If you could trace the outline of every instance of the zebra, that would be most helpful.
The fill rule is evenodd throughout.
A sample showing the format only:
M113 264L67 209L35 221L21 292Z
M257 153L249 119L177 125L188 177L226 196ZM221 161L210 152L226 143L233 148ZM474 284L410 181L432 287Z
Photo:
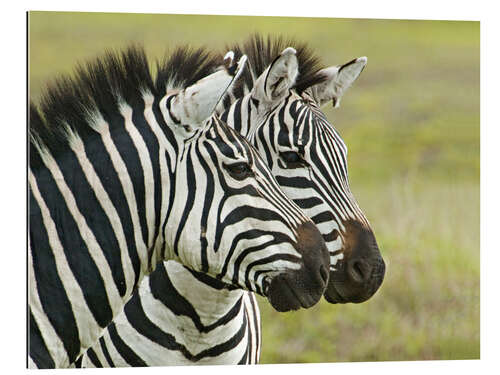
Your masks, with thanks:
M235 44L229 47L239 55L248 54L249 61L241 79L219 105L218 111L227 123L252 140L259 151L263 154L278 180L299 206L318 224L329 247L332 267L329 279L335 281L324 296L329 303L363 302L372 296L381 284L385 271L385 267L368 222L351 193L347 179L346 148L340 136L318 108L331 100L337 108L344 93L359 76L368 61L364 56L341 65L320 69L318 60L305 45L291 40L278 39L265 41L256 34L241 47ZM174 262L168 261L141 284L139 290L112 325L99 340L80 360L79 365L84 367L133 366L184 364L253 364L259 361L261 346L260 313L252 292L228 290L221 285ZM299 135L313 134L320 128L326 129L324 138L317 138L315 147L324 149L330 145L333 152L328 158L313 158L313 141L301 145L281 142L280 134L287 134L287 138L298 142ZM326 185L321 181L342 181L332 185L333 194L325 194ZM265 98L266 84L270 90L282 86L283 93L273 91L271 99ZM117 347L111 334L120 336L127 347ZM170 284L170 289L159 289L156 285ZM219 310L214 310L214 301L218 302ZM349 210L341 206L343 199ZM155 324L143 323L151 319ZM302 74L297 78L299 67ZM292 45L297 48L283 48Z
M152 272L161 261L174 260L199 273L209 275L232 288L245 288L267 297L272 306L281 311L310 307L318 302L328 282L329 256L321 234L312 222L281 190L259 154L248 142L213 114L216 105L240 74L247 58L243 55L235 65L230 53L223 68L213 72L214 58L203 49L178 48L157 65L156 81L152 75L143 47L133 46L121 52L108 51L100 58L78 67L74 77L61 77L47 89L39 104L29 103L29 202L28 275L29 352L28 368L55 368L71 366L83 352L99 339L103 330L121 311L144 277Z

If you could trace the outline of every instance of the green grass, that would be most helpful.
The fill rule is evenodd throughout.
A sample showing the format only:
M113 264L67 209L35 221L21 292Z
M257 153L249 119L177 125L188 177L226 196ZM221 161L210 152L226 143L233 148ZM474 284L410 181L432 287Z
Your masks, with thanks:
M263 359L264 363L400 360L451 359L470 359L479 357L479 260L477 247L479 235L479 187L475 184L469 183L458 186L442 184L427 186L418 181L395 180L386 185L356 190L360 203L371 220L387 264L386 277L382 287L372 299L360 305L331 305L323 301L311 309L283 314L276 313L261 297L259 301L263 317Z
M29 15L30 96L37 101L45 84L58 74L71 72L76 62L93 57L107 48L120 48L132 42L142 42L152 57L161 57L170 46L184 43L221 49L228 43L242 40L252 32L287 35L306 41L328 65L339 64L365 54L369 59L367 67L343 100L339 109L325 108L325 113L343 136L349 148L349 173L352 190L373 226L380 247L387 264L386 278L380 290L370 301L357 305L331 305L323 301L311 309L282 314L275 312L264 299L260 298L263 326L263 347L261 363L448 359L479 358L479 23L471 22L326 19L170 15L36 12Z

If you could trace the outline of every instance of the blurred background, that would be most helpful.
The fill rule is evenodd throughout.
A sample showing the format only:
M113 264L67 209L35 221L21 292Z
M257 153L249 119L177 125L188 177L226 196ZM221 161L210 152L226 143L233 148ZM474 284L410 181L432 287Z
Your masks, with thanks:
M326 65L342 64L358 56L368 56L368 65L354 85L345 95L338 110L325 105L324 112L343 137L349 149L349 174L351 189L372 225L387 266L385 281L373 298L362 304L332 305L322 301L309 310L285 313L274 312L265 299L259 298L263 327L262 363L278 363L453 359L479 359L479 175L480 171L479 80L479 22L223 16L32 12L29 16L29 93L32 100L37 100L44 86L60 73L71 73L75 63L97 56L108 48L119 49L133 42L143 43L151 59L162 57L167 49L186 43L223 50L226 44L243 40L253 32L289 36L308 43Z

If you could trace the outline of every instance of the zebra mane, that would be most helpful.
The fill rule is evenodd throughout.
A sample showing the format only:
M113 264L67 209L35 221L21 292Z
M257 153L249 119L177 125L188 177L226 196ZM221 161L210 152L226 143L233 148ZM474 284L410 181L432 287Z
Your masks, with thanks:
M77 65L73 75L62 75L55 79L43 92L39 103L30 102L29 115L30 167L37 168L41 165L40 150L47 150L54 156L63 152L69 148L69 134L73 133L84 139L97 135L90 122L90 115L100 115L110 125L121 122L119 107L120 103L125 102L133 107L144 105L143 98L144 93L150 93L156 98L164 97L166 90L186 88L215 70L221 65L222 57L203 48L194 49L188 46L179 47L156 63L156 76L154 80L149 61L142 46L134 45L122 51L106 51L104 55L86 63Z
M286 47L293 47L297 52L297 56L299 67L299 74L293 88L300 94L305 90L313 85L324 81L325 77L317 74L320 69L324 68L320 62L320 60L305 43L290 38L286 38L282 36L274 37L268 35L266 39L261 34L254 34L241 44L235 44L227 47L226 50L234 50L236 60L245 53L248 58L247 68L242 72L242 76L235 85L232 92L235 97L239 98L245 95L245 89L252 89L254 82ZM227 96L223 105L227 108L226 104L230 104Z

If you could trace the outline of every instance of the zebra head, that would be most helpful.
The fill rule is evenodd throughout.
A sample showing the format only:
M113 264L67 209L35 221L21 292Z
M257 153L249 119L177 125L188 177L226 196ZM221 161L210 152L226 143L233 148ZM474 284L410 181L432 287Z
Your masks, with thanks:
M228 53L228 66L179 91L168 94L160 100L159 106L167 129L171 129L170 137L174 137L175 160L166 161L174 187L171 206L165 209L165 222L163 226L163 259L173 258L197 272L201 272L232 286L254 291L267 297L274 308L280 311L309 307L318 302L326 287L328 279L329 255L320 232L300 208L283 193L263 159L248 141L214 115L215 106L238 76L247 57L243 56L235 65Z
M248 137L264 158L285 193L297 203L319 228L328 247L331 267L328 287L324 294L326 300L332 303L362 302L370 298L381 285L385 271L385 264L381 256L375 237L368 221L350 190L347 167L347 147L339 134L321 110L320 106L330 101L337 107L346 89L356 80L368 60L362 57L341 65L318 70L316 61L304 45L296 49L288 47L283 50L283 40L264 42L258 35L245 45L243 52L248 54L250 69L244 80L246 86L235 87L233 98L240 98L223 117L229 119L238 117L234 126Z

